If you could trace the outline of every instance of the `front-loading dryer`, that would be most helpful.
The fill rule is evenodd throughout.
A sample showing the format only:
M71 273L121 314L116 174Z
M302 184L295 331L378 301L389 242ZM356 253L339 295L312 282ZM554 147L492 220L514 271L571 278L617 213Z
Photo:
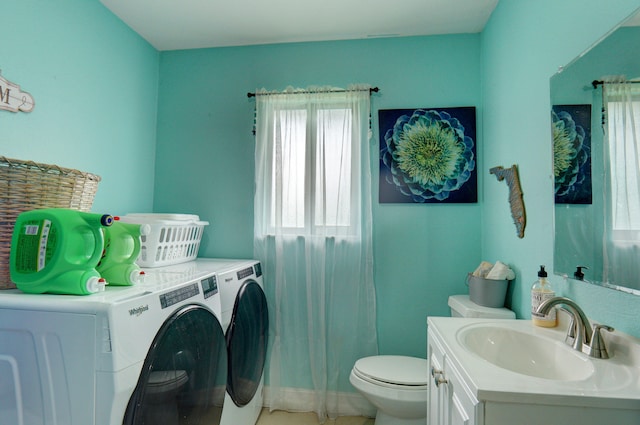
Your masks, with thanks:
M177 265L146 270L146 282L128 287L107 287L104 292L83 296L25 294L18 290L0 291L0 417L3 423L19 425L63 424L68 425L118 425L198 423L219 424L226 384L227 362L225 337L220 323L221 311L216 273L200 271L192 262Z
M197 258L196 262L201 269L215 271L218 276L221 300L222 316L222 324L226 335L228 366L226 392L221 421L221 425L255 425L263 404L263 374L266 361L268 338L268 309L263 287L263 275L260 261L254 260L226 259L215 259Z

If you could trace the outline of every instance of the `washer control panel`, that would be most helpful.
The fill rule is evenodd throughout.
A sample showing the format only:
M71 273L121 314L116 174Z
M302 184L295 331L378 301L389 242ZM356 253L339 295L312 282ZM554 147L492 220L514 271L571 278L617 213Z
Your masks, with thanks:
M193 283L163 294L159 296L161 307L162 309L169 307L189 298L190 298L199 294L199 288L197 283Z
M204 298L206 299L218 293L218 288L217 279L216 275L213 275L201 280L201 285L203 292Z

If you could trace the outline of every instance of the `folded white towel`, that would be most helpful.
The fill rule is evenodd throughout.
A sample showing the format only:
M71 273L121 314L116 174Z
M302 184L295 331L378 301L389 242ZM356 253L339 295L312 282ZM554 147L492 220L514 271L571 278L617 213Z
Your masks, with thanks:
M487 279L502 280L513 280L515 277L515 273L505 264L497 260L495 264L486 276Z
M478 277L482 277L482 278L486 277L490 270L494 267L492 263L486 261L482 261L480 264L472 274L473 276Z

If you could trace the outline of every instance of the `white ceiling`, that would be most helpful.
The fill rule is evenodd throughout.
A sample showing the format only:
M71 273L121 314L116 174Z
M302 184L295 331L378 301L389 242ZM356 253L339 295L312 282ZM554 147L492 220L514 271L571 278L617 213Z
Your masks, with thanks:
M296 42L358 39L370 38L481 32L499 0L252 0L99 0L110 10L158 50L168 50Z

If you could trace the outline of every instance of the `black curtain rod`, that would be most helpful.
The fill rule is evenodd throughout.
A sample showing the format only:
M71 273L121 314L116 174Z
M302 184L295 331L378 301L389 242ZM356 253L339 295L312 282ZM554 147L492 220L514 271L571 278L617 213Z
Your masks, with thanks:
M375 93L379 92L379 88L378 87L374 87L369 89L370 94L375 92ZM332 90L328 92L339 92L358 91L360 90ZM257 93L248 92L247 95L248 98L255 97ZM303 91L301 92L297 92L300 93L319 93L323 91ZM281 93L276 93L279 94Z
M617 84L617 82L612 83L608 83L601 80L593 80L591 84L595 90L597 87L597 86L605 84ZM640 83L640 81L624 81L624 83L632 83L630 84Z

